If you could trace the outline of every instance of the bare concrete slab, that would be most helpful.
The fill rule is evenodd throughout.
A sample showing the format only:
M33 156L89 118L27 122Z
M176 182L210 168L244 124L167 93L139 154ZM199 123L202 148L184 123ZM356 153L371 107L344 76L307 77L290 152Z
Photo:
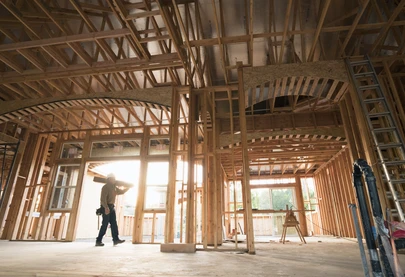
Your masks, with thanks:
M330 237L306 237L307 244L301 243L298 237L287 237L287 242L283 244L278 242L278 238L256 243L256 255L250 255L242 251L235 251L235 243L227 242L217 249L210 248L210 251L200 250L201 245L197 245L197 253L161 253L159 244L133 244L129 242L116 246L106 241L105 247L94 247L94 241L78 241L70 243L46 242L20 242L0 241L0 276L11 277L15 276L24 277L32 276L43 277L52 277L56 276L65 277L79 276L118 277L126 276L149 277L215 276L220 277L231 276L235 277L266 276L334 277L359 277L364 276L360 255L356 240ZM400 255L401 266L405 265L405 255ZM238 247L246 250L246 244L239 242Z

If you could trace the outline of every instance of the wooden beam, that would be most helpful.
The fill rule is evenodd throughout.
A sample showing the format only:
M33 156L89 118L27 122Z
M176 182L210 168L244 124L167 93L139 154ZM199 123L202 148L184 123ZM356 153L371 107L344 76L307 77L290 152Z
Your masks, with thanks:
M182 63L178 61L176 52L169 54L153 55L149 61L133 58L121 59L114 62L108 61L94 62L91 67L81 64L65 66L67 67L62 70L57 67L47 67L44 73L37 70L27 70L20 74L16 74L12 72L7 72L0 75L0 84L11 83L15 83L31 81L47 80L52 79L77 77L85 75L98 75L108 73L113 73L123 71L125 72L130 71L141 71L147 69L161 69L167 67L178 67L182 66Z
M326 17L326 16L331 0L327 0L324 2L320 2L323 3L324 3L323 6L322 12L318 21L316 30L314 36L313 42L308 56L308 61L313 61L315 51L317 43L318 43L319 36L321 32L324 21Z
M142 18L155 16L160 15L160 10L152 10L150 11L141 12L137 13L127 14L127 17L126 15L125 20L135 20L139 18Z
M384 42L383 39L385 39L391 26L393 25L393 23L398 16L403 10L403 8L405 5L405 0L402 0L401 2L397 4L397 6L392 14L390 18L385 24L378 36L375 40L374 43L370 49L369 52L370 53L374 52L379 45Z
M214 0L212 0L212 6L214 11L215 27L216 25L218 43L220 51L220 56L222 69L223 71L225 82L227 85L229 82L228 77L225 60L224 49L224 45L222 45L221 38L221 34L218 21L217 14L216 5L216 1Z
M43 72L44 72L46 67L45 63L36 56L33 52L26 49L20 49L16 51L21 54L23 56L29 61L36 67Z
M170 11L164 1L165 0L159 0L155 3L157 3L161 12L161 15L168 32L172 40L173 45L177 53L177 54L181 61L186 75L189 82L193 87L194 82L193 79L187 59L188 58L183 47L183 42L180 34L178 31L178 27L174 24Z
M9 56L4 55L6 54L0 53L0 60L2 61L8 66L16 71L21 74L25 71L24 70L21 65L20 65Z
M280 56L279 54L278 64L281 64L283 60L284 51L287 34L288 29L289 25L289 22L292 5L292 0L289 0L287 5L284 24L284 28L281 45Z
M92 32L97 32L98 30L97 29L82 8L79 1L75 0L69 0L72 5L77 11L81 16L86 23L89 28ZM117 58L115 54L110 47L106 42L104 39L96 39L97 44L98 44L108 56L111 60L115 62Z
M202 71L200 67L197 62L192 49L191 48L188 37L187 32L180 14L179 8L178 7L174 0L172 0L175 13L176 16L179 23L180 23L180 27L182 31L184 34L186 46L189 52L188 55L191 59L193 63L194 67L197 71L197 75L199 79L200 83L199 87L204 87L205 83Z
M386 22L379 22L377 23L358 24L356 28L355 32L364 32L379 33L379 30L386 25ZM223 44L230 44L248 42L251 36L247 35L238 35L236 36L229 36L220 38ZM190 40L190 46L194 47L209 46L218 45L218 41L217 38L208 38L210 39ZM331 33L347 31L351 30L351 25L347 25L344 26L321 27L320 33ZM287 36L302 35L308 35L316 33L318 29L303 29L299 30L287 30ZM256 33L252 35L254 39L262 38L281 37L283 36L283 32L274 32ZM399 20L393 22L390 26L405 26L405 20Z
M337 56L340 57L345 53L345 49L352 36L353 32L355 31L358 24L364 12L368 6L370 0L365 0L364 2L360 4L359 11L358 10L355 18L352 23L351 27L347 34L346 33L345 39L343 43L340 47L340 50Z
M150 56L151 56L148 50L145 46L140 43L141 38L139 33L132 19L128 19L128 13L124 5L121 0L114 0L117 9L121 15L122 18L128 28L131 32L131 36L137 48L136 51L138 54L138 56L142 56L144 59L149 60Z

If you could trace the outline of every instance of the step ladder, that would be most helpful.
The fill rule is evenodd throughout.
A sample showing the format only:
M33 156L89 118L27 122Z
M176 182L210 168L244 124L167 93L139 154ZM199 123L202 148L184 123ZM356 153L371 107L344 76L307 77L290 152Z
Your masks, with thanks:
M405 222L404 212L405 196L404 198L405 178L405 144L403 139L399 132L397 124L394 118L392 109L388 103L383 92L376 73L370 58L366 55L363 60L357 61L345 60L347 66L356 90L374 142L382 172L383 180L384 180L387 197L392 207L390 207L392 216L398 218L401 222Z

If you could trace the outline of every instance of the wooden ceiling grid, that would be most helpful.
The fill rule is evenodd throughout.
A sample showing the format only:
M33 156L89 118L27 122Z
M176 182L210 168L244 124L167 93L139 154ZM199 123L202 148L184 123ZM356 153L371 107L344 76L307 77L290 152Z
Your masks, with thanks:
M187 0L97 0L91 1L69 0L49 1L8 0L0 2L0 100L7 101L80 94L89 94L166 86L190 86L192 91L205 90L215 94L215 104L220 114L230 118L235 110L237 91L236 62L241 61L248 67L340 59L347 56L359 57L368 52L374 60L383 55L403 55L405 50L403 40L405 0L391 2L371 0L351 1L330 0L315 2L271 0L209 1ZM0 123L15 123L38 132L141 127L147 125L155 126L168 123L171 111L165 106L133 100L88 99L57 102L28 108L0 116ZM338 109L337 103L348 88L348 83L316 76L289 76L259 85L249 99L250 106L246 111L252 115L264 113L281 114L308 112L314 113ZM302 163L292 153L289 162L298 166L262 165L259 160L271 145L254 146L258 142L252 142L251 161L267 172L309 173L319 167L316 161ZM325 158L342 147L342 141L329 138L330 148L318 144ZM181 93L182 106L180 110L181 124L187 124L188 98ZM231 3L241 10L244 20L236 24ZM284 153L277 153L278 157L290 155L288 137L281 143ZM156 134L165 134L169 130L165 127L151 130ZM296 149L304 150L304 141L299 141ZM402 76L403 72L393 73L394 78ZM387 61L389 68L395 61ZM267 17L262 18L262 8Z
M251 173L253 177L258 176L262 177L280 173L295 174L297 173L306 175L310 174L310 170L314 170L320 165L328 161L346 146L346 140L330 136L313 136L307 135L303 136L295 135L286 135L254 140L248 144L248 150L250 163L250 167L253 169ZM242 150L240 145L236 144L233 148L234 162L229 158L230 148L221 150L221 163L227 176L233 176L232 170L234 165L238 173L235 177L240 177L240 171L242 167Z

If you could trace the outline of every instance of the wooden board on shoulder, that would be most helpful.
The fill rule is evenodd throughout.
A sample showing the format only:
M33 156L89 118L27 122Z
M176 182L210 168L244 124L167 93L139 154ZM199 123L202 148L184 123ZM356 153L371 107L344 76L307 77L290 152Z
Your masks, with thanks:
M116 180L116 186L119 187L133 187L134 185L134 184L122 181ZM93 179L94 182L102 183L106 183L107 182L107 178L103 177L101 177L95 176Z

